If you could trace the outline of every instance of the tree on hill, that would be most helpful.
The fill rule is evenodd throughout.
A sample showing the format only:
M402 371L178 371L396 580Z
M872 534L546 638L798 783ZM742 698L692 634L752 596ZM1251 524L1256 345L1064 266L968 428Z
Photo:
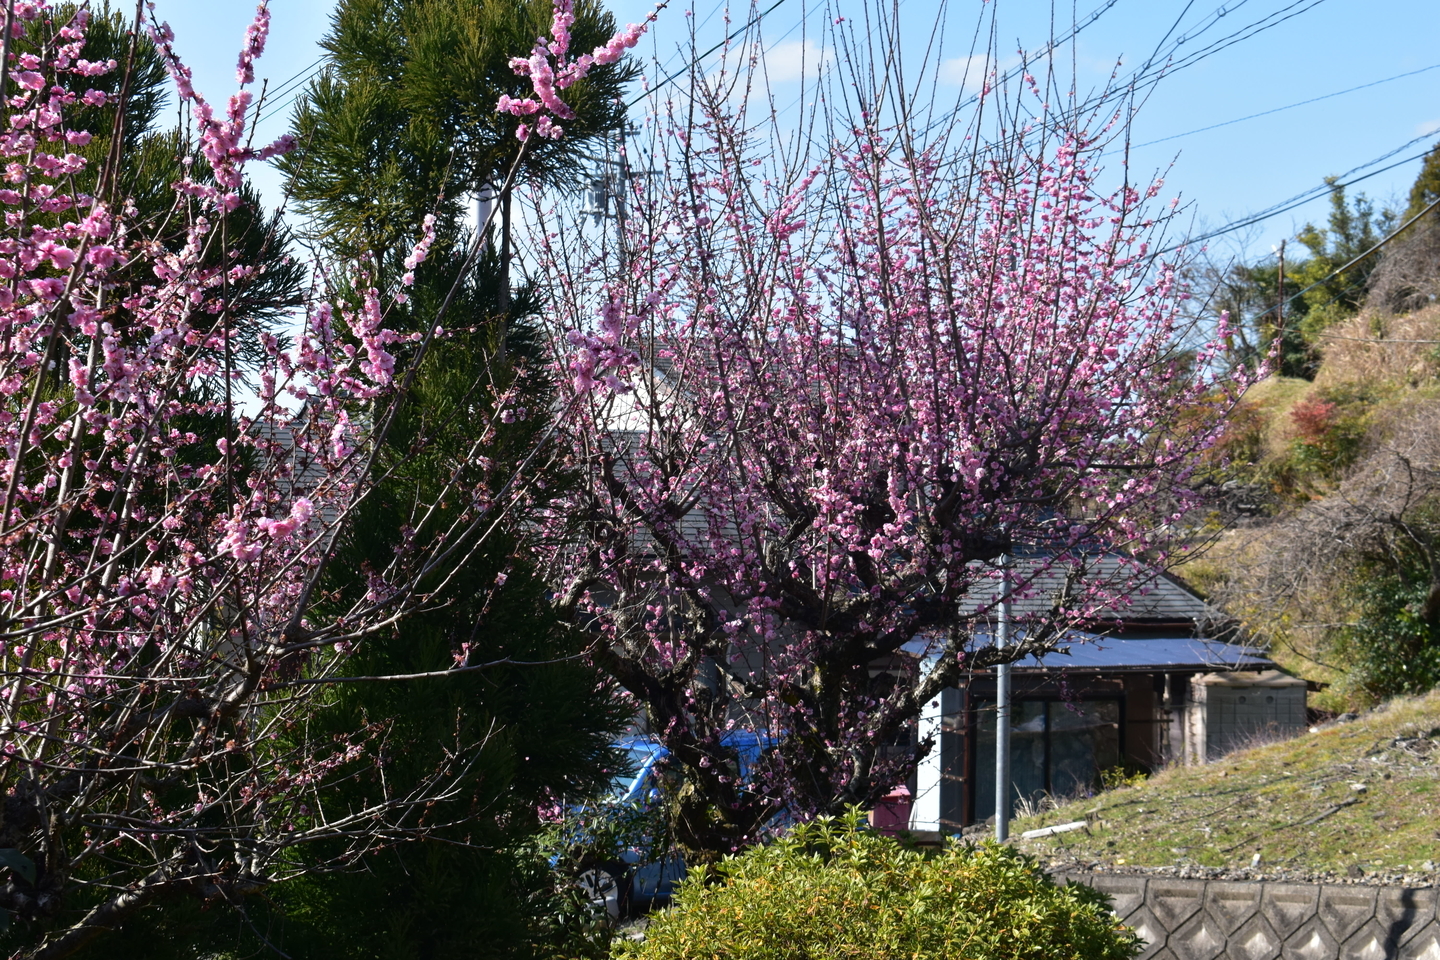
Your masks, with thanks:
M1408 203L1405 213L1405 220L1413 217L1440 197L1440 145L1428 152L1422 163L1422 167L1408 194Z
M1312 255L1309 259L1297 263L1292 280L1297 291L1313 285L1296 303L1297 318L1307 339L1316 340L1319 333L1339 320L1356 314L1364 303L1369 279L1379 261L1373 256L1364 259L1340 273L1335 273L1373 248L1397 223L1397 213L1387 209L1376 212L1372 202L1362 193L1348 203L1344 187L1336 185L1334 177L1326 179L1331 185L1331 210L1324 229L1308 223L1296 236Z
M1419 217L1397 240L1383 250L1370 280L1367 305L1379 312L1390 314L1410 313L1432 305L1440 294L1440 215L1432 206L1440 197L1440 147L1428 153L1409 194L1409 204L1403 217L1406 222Z
M1320 362L1321 335L1329 327L1357 313L1367 298L1371 276L1380 261L1371 257L1332 277L1334 272L1374 246L1398 221L1392 210L1377 210L1363 193L1350 201L1343 186L1330 177L1330 214L1323 226L1307 223L1295 236L1309 256L1290 245L1282 277L1278 256L1250 263L1205 257L1190 266L1187 276L1197 291L1193 310L1211 327L1220 315L1228 315L1232 359L1255 366L1268 361L1274 348L1274 369L1282 376L1313 379Z

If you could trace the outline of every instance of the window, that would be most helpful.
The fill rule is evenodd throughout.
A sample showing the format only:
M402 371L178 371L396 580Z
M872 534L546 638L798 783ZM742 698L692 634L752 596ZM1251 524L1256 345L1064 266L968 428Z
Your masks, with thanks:
M1119 765L1121 754L1121 707L1119 699L1067 702L1055 700L1017 700L1012 703L1011 770L1014 801L1037 802L1047 794L1061 799L1086 794L1098 786L1100 771ZM995 813L995 701L977 701L977 705L972 805L975 821L983 821Z

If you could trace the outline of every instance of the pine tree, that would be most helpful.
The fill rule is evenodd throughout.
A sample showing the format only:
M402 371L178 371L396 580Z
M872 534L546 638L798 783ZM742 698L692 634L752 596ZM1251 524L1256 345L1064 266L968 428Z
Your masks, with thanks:
M383 288L403 274L416 223L434 214L436 241L395 326L421 331L451 297L444 324L451 332L417 370L413 397L389 436L392 455L376 468L393 471L369 503L347 548L350 577L333 584L338 595L364 592L364 572L380 558L409 547L398 532L414 519L398 514L420 489L444 518L443 485L497 489L508 483L545 429L550 397L533 328L534 291L510 285L507 175L518 151L512 125L494 113L499 95L525 92L508 62L549 28L550 4L499 0L345 0L325 41L329 62L296 111L297 150L283 162L313 243L337 257L370 257ZM343 688L334 701L336 730L367 721L390 725L386 780L350 784L332 802L357 806L422 774L444 751L479 751L468 791L426 814L449 824L434 841L373 851L362 863L337 864L338 874L280 891L274 930L288 952L382 958L545 955L549 879L519 850L537 828L536 807L554 798L593 795L608 779L615 759L608 744L625 720L612 689L578 659L583 638L555 621L541 580L512 536L494 538L435 583L435 605L359 652L357 664L376 677L423 673L453 664L515 661L455 677L443 688L406 681L363 683ZM598 70L569 93L580 117L563 140L533 144L515 181L558 185L575 179L586 140L620 124L619 92L632 71L621 64ZM465 216L470 201L485 189L495 196L501 221L474 257ZM578 8L577 43L602 43L614 32L612 20L588 3ZM501 395L525 414L501 425L477 447L477 424L490 423ZM551 493L563 487L564 477L539 471Z
M529 83L513 71L509 60L549 31L552 5L532 0L347 0L339 5L324 45L330 60L297 109L295 128L300 148L282 161L302 211L312 219L316 238L334 252L375 255L386 269L395 269L417 223L425 214L436 213L443 237L455 235L466 198L489 192L500 206L500 270L507 268L510 192L503 188L516 155L513 118L495 112L500 95L526 96ZM619 95L636 70L624 63L598 68L565 93L577 115L562 139L531 142L517 181L564 187L573 183L591 141L620 127L625 116ZM602 44L613 33L614 21L592 0L577 3L573 32L576 49Z

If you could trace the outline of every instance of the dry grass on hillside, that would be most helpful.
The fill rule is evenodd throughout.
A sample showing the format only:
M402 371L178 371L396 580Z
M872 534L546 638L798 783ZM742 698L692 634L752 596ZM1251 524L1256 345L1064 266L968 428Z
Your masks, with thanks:
M1408 534L1396 521L1423 522L1424 512L1440 491L1440 304L1404 316L1386 316L1371 311L1332 328L1316 382L1271 376L1247 392L1231 446L1251 457L1236 470L1245 486L1239 494L1261 504L1268 495L1274 516L1247 517L1178 571L1242 624L1252 640L1269 646L1272 656L1289 671L1332 686L1315 700L1317 706L1339 710L1372 703L1375 695L1345 664L1332 662L1337 636L1360 616L1352 587L1356 556L1388 555L1389 539ZM1302 409L1315 421L1328 423L1326 435L1301 434Z
M1412 313L1394 316L1367 311L1319 334L1323 345L1323 360L1315 380L1316 387L1322 388L1345 384L1384 384L1392 389L1421 387L1440 375L1440 304Z
M1314 389L1312 382L1297 378L1271 376L1257 383L1246 392L1243 401L1244 407L1257 413L1262 424L1260 450L1263 459L1272 460L1283 456L1296 434L1290 412L1301 400L1312 393Z
M1215 868L1252 876L1354 875L1364 872L1433 882L1440 857L1440 691L1421 698L1399 699L1350 723L1335 724L1295 739L1237 752L1211 764L1164 770L1141 784L1074 801L1016 823L1011 835L1042 826L1087 820L1087 829L1016 844L1053 866Z

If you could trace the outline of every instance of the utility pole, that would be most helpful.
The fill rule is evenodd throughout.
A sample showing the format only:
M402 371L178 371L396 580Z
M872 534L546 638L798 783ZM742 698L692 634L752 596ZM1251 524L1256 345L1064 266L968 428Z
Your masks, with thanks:
M593 158L598 166L587 186L587 206L580 213L593 217L595 223L601 231L601 257L609 256L610 228L606 221L613 221L615 234L616 255L625 258L626 232L629 194L634 192L633 184L643 179L647 180L658 172L653 169L636 169L631 163L629 141L639 132L633 125L625 124L614 131L614 139L606 138L606 156Z
M1277 327L1281 353L1281 363L1283 368L1284 357L1283 355L1285 327L1285 288L1284 284L1285 274L1285 253L1286 241L1282 238L1278 250L1278 284Z
M1004 842L1008 839L1011 802L1010 742L1011 738L1010 693L1010 663L1002 663L997 668L996 720L995 835L997 842ZM1001 556L1001 595L999 604L996 643L1001 650L1009 645L1011 612L1010 599L1010 576L1008 556Z
M652 175L654 171L633 171L630 166L627 139L636 132L634 126L626 125L615 131L615 141L606 138L606 157L595 158L599 169L590 179L587 190L587 207L581 212L594 218L596 224L613 219L623 232L627 213L626 194L630 183L639 177Z

